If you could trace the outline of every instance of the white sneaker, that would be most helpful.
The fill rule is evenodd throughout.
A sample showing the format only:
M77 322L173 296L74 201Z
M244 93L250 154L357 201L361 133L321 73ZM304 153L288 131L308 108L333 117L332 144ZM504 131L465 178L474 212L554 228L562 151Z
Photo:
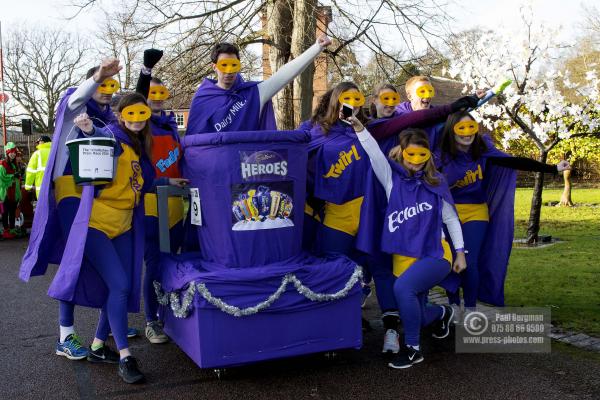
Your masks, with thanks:
M388 353L390 352L395 354L399 352L400 348L399 341L399 335L397 331L393 329L388 329L385 334L384 338L384 342L383 346L382 353Z
M454 310L454 315L453 322L455 325L460 324L462 323L463 311L461 306L456 304L452 304L450 305Z

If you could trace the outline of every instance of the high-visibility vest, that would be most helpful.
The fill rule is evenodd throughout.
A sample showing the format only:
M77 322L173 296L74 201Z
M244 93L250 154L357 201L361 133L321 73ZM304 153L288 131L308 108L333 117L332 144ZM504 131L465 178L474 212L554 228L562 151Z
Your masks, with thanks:
M51 142L38 144L36 151L32 155L27 166L25 184L24 186L27 191L35 187L36 191L36 196L39 195L43 178L51 147Z

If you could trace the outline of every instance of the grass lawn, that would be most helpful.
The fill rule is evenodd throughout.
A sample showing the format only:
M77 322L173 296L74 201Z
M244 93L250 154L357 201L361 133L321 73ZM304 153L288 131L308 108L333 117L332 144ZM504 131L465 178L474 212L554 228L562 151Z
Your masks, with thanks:
M565 329L580 331L600 338L600 189L580 189L574 188L572 197L576 207L568 208L543 206L540 234L548 234L565 241L545 248L537 249L526 249L516 248L512 250L506 285L506 306L544 306L551 307L553 323ZM532 189L518 189L516 193L515 216L515 238L524 238L529 214ZM559 201L562 190L554 189L544 189L543 202ZM578 207L578 203L588 205Z

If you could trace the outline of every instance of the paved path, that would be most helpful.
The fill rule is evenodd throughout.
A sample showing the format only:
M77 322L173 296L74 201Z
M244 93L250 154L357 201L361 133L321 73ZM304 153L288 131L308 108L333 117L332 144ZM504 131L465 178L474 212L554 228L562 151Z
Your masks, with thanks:
M0 399L212 399L421 399L426 398L441 399L600 399L600 356L556 343L551 354L454 354L452 340L441 342L424 339L425 362L404 371L390 370L380 352L383 331L380 324L375 324L375 330L365 335L363 348L359 351L345 351L331 361L320 355L269 362L230 370L226 380L217 380L211 371L201 370L173 344L151 345L143 338L131 340L131 346L148 378L148 384L136 386L126 385L117 377L115 365L91 365L84 361L74 362L54 355L54 344L57 338L57 304L45 295L50 277L38 277L25 284L17 279L18 266L26 245L26 240L0 242L0 355ZM98 311L80 308L76 312L76 324L81 337L91 340ZM376 306L372 297L365 311L368 320L378 320ZM141 315L131 317L130 325L143 327L143 319ZM54 273L56 267L50 266L50 272Z

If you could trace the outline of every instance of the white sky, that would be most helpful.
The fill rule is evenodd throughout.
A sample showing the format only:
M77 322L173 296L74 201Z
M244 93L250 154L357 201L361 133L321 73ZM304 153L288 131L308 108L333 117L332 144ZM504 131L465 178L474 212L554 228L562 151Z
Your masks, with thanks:
M0 20L4 30L13 26L24 24L33 27L38 23L62 26L68 30L81 29L85 31L95 24L95 18L102 15L98 7L88 10L73 21L66 21L66 18L74 14L75 8L66 6L70 0L3 0L0 9ZM519 6L524 0L449 0L448 11L456 19L455 30L458 31L478 26L489 27L500 25L514 27L521 23L518 16ZM583 19L581 5L586 3L591 5L593 0L531 0L536 15L551 25L557 27L561 26L566 39L573 39L579 32L578 23ZM111 2L104 0L104 5Z

